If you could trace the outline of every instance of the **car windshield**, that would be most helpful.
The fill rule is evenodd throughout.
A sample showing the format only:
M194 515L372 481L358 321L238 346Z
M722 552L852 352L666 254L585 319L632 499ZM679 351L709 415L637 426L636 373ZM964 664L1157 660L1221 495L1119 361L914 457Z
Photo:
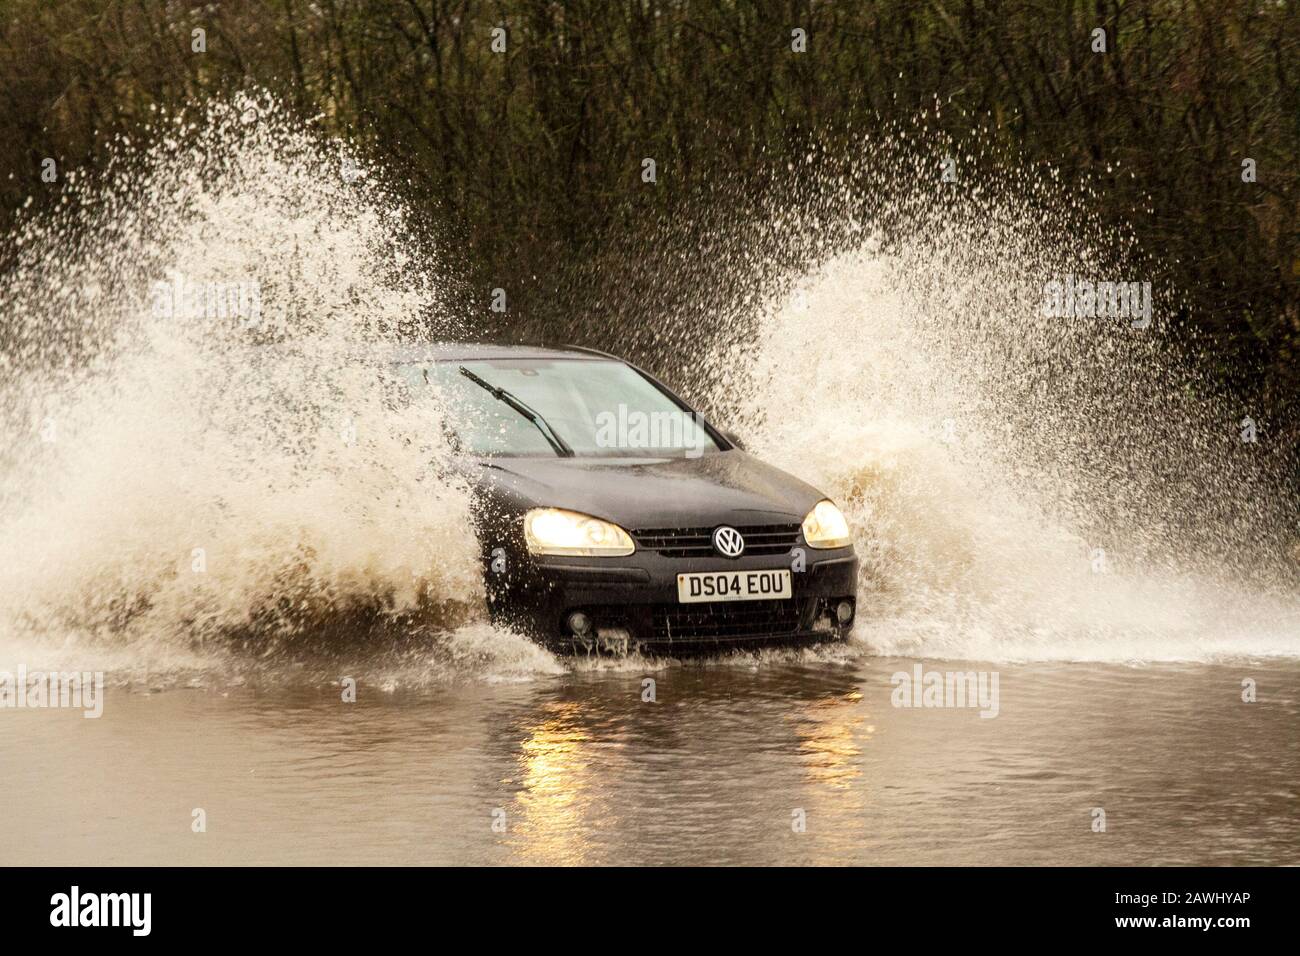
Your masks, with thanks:
M693 457L720 450L693 412L684 408L631 367L615 360L548 358L445 360L399 364L396 371L415 390L436 386L447 402L451 427L460 446L472 454L490 456L665 457Z

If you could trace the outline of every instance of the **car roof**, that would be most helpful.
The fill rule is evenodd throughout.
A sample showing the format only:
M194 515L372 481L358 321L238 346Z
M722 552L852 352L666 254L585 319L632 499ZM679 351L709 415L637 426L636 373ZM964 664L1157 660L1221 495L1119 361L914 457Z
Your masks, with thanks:
M488 343L445 343L399 346L392 351L392 362L488 360L506 358L513 359L556 359L598 361L622 361L612 356L595 351L574 347L556 348L532 345L512 345Z

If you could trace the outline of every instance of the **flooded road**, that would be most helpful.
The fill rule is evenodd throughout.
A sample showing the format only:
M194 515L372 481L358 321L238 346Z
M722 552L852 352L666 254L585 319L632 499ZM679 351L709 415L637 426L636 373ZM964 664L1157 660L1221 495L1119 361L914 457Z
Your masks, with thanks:
M762 459L819 488L844 510L861 564L856 643L835 651L666 665L561 661L486 624L470 489L458 478L438 396L406 397L372 365L408 338L495 339L508 331L484 304L455 303L418 236L419 217L376 177L339 177L340 147L267 102L212 103L196 126L176 117L116 178L67 187L77 200L20 224L13 266L0 276L0 308L9 323L0 358L0 700L6 671L104 673L103 717L87 720L77 710L0 707L0 863L1152 864L1300 864L1300 544L1293 465L1235 401L1214 394L1166 335L1181 290L1162 290L1149 326L1044 314L1040 291L1093 265L1107 278L1111 237L1090 231L1087 203L1030 202L1025 188L960 201L903 179L879 192L886 232L856 218L826 247L823 219L846 211L795 204L779 224L790 252L751 282L748 261L736 261L738 298L675 317L641 359ZM893 675L970 670L997 687L997 708L895 706ZM550 337L621 351L633 337L618 311L594 309ZM380 653L350 628L359 619L398 632L398 648ZM892 169L887 142L863 154ZM346 704L340 682L351 676L358 698Z
M227 687L213 677L151 693L145 684L107 688L102 719L88 720L71 710L11 710L0 714L0 771L7 782L0 834L1 864L1065 864L1300 864L1300 661L1133 666L1057 663L998 665L999 713L990 720L972 708L894 707L892 674L913 671L913 659L872 657L852 649L667 666L573 664L526 680L457 682L415 690L377 686L359 672L356 703L343 703L338 686L280 679ZM925 670L987 670L986 664L932 661ZM1256 680L1258 701L1242 702L1242 679ZM205 812L206 832L193 832L196 808Z

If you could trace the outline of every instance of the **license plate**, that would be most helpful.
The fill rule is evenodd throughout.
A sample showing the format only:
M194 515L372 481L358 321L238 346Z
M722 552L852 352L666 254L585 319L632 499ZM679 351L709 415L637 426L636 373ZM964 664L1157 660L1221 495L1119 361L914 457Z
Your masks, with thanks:
M721 571L677 574L677 582L679 603L695 603L715 601L733 601L775 599L788 599L792 597L791 570L756 570L752 571Z

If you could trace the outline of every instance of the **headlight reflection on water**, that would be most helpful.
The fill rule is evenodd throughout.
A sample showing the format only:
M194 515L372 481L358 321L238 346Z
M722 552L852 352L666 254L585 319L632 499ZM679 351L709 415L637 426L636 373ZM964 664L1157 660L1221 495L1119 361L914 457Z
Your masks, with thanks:
M612 807L600 805L594 782L592 736L584 726L583 705L577 702L553 702L546 707L519 747L520 781L511 828L520 831L522 838L518 843L526 862L538 865L579 865L591 863L588 835L597 815L608 815L617 812Z

